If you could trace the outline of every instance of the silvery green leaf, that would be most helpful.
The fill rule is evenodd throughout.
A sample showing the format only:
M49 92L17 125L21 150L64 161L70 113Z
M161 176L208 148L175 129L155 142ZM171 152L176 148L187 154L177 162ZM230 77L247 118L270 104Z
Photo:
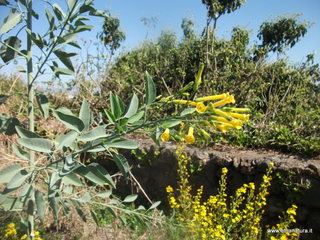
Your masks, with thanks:
M46 204L42 193L38 190L36 190L35 193L35 200L37 208L37 212L42 222L44 220L45 216Z
M55 3L52 5L53 9L53 10L58 20L60 20L60 21L66 18L66 15L60 6L56 3Z
M16 126L15 128L17 132L21 139L22 138L39 138L39 136L35 133L28 130L19 126Z
M169 119L164 121L163 121L159 124L164 128L169 128L179 125L181 122L181 120L177 119Z
M195 108L188 108L184 109L181 113L180 116L183 116L194 113L196 110Z
M79 117L83 122L85 127L84 130L87 130L92 123L93 121L93 114L89 104L87 100L84 100L82 103L79 115Z
M27 161L29 160L29 153L25 151L20 147L14 144L12 146L12 151L20 158Z
M50 153L52 152L51 148L53 144L52 143L51 141L47 139L37 138L21 138L17 140L18 143L27 148L34 151L39 152Z
M161 201L157 201L155 202L150 206L148 210L151 210L157 208L161 203Z
M108 191L105 191L97 193L97 197L98 196L102 198L109 198L111 196L112 192L111 190L106 190Z
M40 108L40 110L45 120L46 119L47 119L49 115L49 103L48 99L45 95L41 94L37 94L37 101Z
M125 197L125 199L121 202L128 203L132 202L136 200L138 196L137 194L132 194L134 195L129 195Z
M26 180L31 175L26 170L22 169L18 171L8 183L6 187L6 189L11 190L19 188Z
M9 16L4 19L4 23L0 26L0 34L3 34L9 31L13 28L18 24L19 24L21 20L22 14L20 13L15 9L11 9L10 12Z
M80 187L84 185L83 184L82 182L76 174L72 172L70 172L70 173L66 175L62 178L62 182L66 185L72 185Z
M15 165L11 165L0 170L0 183L6 183L10 182L10 181L13 177L16 174L22 169L20 165L14 164Z
M59 120L70 129L74 130L78 132L80 132L85 128L84 124L82 120L72 115L67 114L61 111L60 112L58 108L57 110L54 111L54 113L55 117Z
M128 123L136 123L138 121L144 116L145 112L143 111L139 111L139 112L135 114L128 119Z
M115 154L114 153L113 158L118 168L125 178L125 180L128 176L129 169L129 165L127 159L121 154Z
M146 102L145 100L146 105L149 105L155 100L156 96L156 90L154 82L152 78L149 74L150 73L146 72L144 77L145 79Z
M139 100L136 94L134 93L133 95L127 111L125 115L123 116L126 118L130 118L136 114L138 110L139 102Z
M8 197L1 203L1 207L2 205L4 211L22 211L23 205L23 204L20 200L19 198L13 197Z
M92 141L101 138L107 137L106 130L104 126L101 126L97 127L84 134L79 137L78 136L78 140L83 142Z
M0 47L0 56L4 63L8 63L10 61L16 58L18 54L19 49L21 46L21 40L16 36L10 36L10 37L3 41L6 43L4 44Z
M75 131L71 131L63 135L58 136L55 140L57 146L56 148L57 150L61 150L64 147L70 147L75 141L79 134Z

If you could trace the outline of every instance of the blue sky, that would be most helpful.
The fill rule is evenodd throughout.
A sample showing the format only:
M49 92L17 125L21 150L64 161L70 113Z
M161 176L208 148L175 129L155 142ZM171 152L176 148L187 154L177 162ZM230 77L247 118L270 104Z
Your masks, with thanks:
M180 38L182 35L181 24L182 18L189 18L193 20L195 24L196 32L201 33L206 22L206 9L200 0L100 0L95 0L96 7L101 10L109 10L112 15L120 18L121 27L126 35L126 40L122 45L120 51L127 51L139 45L145 39L148 31L148 39L154 39L159 36L162 30L169 30L175 32ZM320 62L320 1L318 0L260 0L247 0L247 3L234 13L223 15L218 22L218 37L222 37L229 38L231 30L235 26L241 26L251 31L251 44L259 40L256 37L259 27L263 21L268 20L280 16L301 13L300 19L315 23L304 38L290 50L287 53L292 62L299 62L305 59L306 55L315 51L316 53L316 62ZM80 37L87 39L95 39L96 33L101 29L102 23L102 19L95 19L91 24L97 27L90 33L87 32ZM155 28L147 28L141 21L142 17L149 18L157 18L157 23ZM45 4L39 0L34 0L34 7L36 11L43 12ZM40 32L44 32L43 26L46 26L40 21L34 23L34 30ZM8 13L8 9L4 7L0 7L0 23ZM11 65L10 66L0 69L0 73L7 72L13 69ZM64 7L64 0L51 1L52 2L57 2ZM270 60L275 59L275 55L270 57Z
M206 19L206 9L200 0L134 0L100 0L95 3L101 9L109 9L113 15L120 19L122 28L126 34L126 41L123 45L128 49L136 46L146 37L147 27L142 24L141 17L151 18L155 17L159 20L155 29L150 29L149 38L155 38L160 35L161 30L171 30L181 36L182 32L180 27L182 19L186 17L194 20L198 32L200 33L205 25ZM254 42L258 40L256 37L259 27L263 21L270 20L279 16L301 13L300 19L315 23L309 30L306 36L292 49L287 53L292 61L297 62L301 61L308 53L317 52L316 57L317 62L320 62L320 1L318 0L258 0L247 0L246 4L234 13L224 15L219 19L218 26L218 36L229 38L230 32L234 26L241 26L251 30L251 36Z

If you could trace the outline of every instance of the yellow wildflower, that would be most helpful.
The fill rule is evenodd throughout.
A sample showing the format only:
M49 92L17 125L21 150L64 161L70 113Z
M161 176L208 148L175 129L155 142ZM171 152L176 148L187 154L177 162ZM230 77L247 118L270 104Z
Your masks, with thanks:
M200 102L196 104L196 110L198 113L202 113L206 111L207 107L202 103L204 102Z
M254 191L255 187L255 184L252 182L249 183L249 188L253 189Z
M11 223L7 225L7 229L5 229L5 233L4 237L7 238L9 238L16 235L17 233L16 229L15 228L15 224L13 223Z
M6 226L9 228L14 228L15 226L15 224L13 223L11 223Z
M280 240L287 240L288 239L286 235L281 235Z
M161 134L160 139L163 141L169 141L170 137L169 129L167 127L164 132Z
M195 138L193 134L194 129L193 127L189 127L188 134L184 137L185 141L189 144L193 144L195 142Z
M166 192L168 193L172 193L173 191L173 189L170 185L166 187Z
M223 169L222 167L222 174L227 174L228 170L228 169L224 167Z
M296 210L293 208L289 208L286 212L290 215L296 215Z
M24 234L20 239L20 240L24 240L27 239L27 234Z

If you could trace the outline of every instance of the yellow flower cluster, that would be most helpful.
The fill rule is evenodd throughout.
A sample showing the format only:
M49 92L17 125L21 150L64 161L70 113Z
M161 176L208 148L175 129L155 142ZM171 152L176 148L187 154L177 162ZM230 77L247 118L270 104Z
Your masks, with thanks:
M163 99L166 103L172 103L180 105L187 105L195 107L195 111L201 114L200 116L202 120L194 120L200 123L205 123L205 127L212 127L218 129L222 132L227 132L231 128L241 129L244 121L249 121L249 114L245 114L242 112L247 112L250 110L246 108L226 108L218 109L218 108L230 103L235 103L234 96L228 93L224 93L224 94L208 96L195 99L195 101L184 100L180 99L175 100L171 100L167 98ZM184 138L187 143L191 144L195 142L194 132L194 128L190 126L188 133ZM159 138L163 141L168 141L170 138L169 128L166 128ZM199 128L199 134L203 136L205 139L209 139L210 135L206 131L199 127L199 123L196 128ZM216 100L220 100L216 102L209 102Z
M191 188L188 179L189 176L187 166L189 158L180 146L177 151L178 164L179 186L177 190L177 198L172 199L174 190L170 185L167 188L169 204L176 212L176 219L182 226L188 239L206 239L215 240L238 239L291 239L298 239L296 233L284 234L277 236L264 236L262 229L262 221L268 190L272 180L271 175L273 163L269 163L268 169L259 186L252 182L245 184L236 190L233 196L226 195L228 168L221 168L221 177L219 181L219 185L218 194L210 196L206 201L203 201L203 187L200 187L195 195L191 195ZM274 227L277 229L289 229L289 224L295 221L294 217L296 213L296 206L294 205L286 211L286 216L279 224Z
M11 224L8 224L6 230L5 228L4 232L5 230L4 239L9 239L14 238L17 234L17 229L16 231L15 224L13 223L9 223Z
M27 239L28 235L27 234L23 234L19 239L18 234L16 227L14 223L9 223L11 224L8 224L6 229L4 230L4 234L2 238L0 239L9 240L23 240ZM39 231L35 231L34 234L34 240L44 240L40 237L40 233Z
M281 222L274 227L271 228L274 229L289 229L290 224L296 222L295 218L296 214L297 206L293 204L291 207L292 208L287 209L286 213L285 213L283 218L279 217L281 220ZM287 232L285 233L269 233L270 240L292 240L299 239L299 234L296 232Z

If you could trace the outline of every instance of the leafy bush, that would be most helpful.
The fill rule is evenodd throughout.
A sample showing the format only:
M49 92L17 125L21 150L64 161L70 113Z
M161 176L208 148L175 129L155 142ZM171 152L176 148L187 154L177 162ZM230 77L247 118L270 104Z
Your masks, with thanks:
M119 85L124 92L128 92L131 85L140 81L143 72L147 69L151 71L160 92L163 96L167 96L176 89L192 81L200 64L206 62L207 55L208 60L203 73L203 83L199 89L200 94L209 95L224 92L229 92L236 96L239 104L244 104L252 110L253 116L250 130L247 135L241 132L238 137L234 134L236 141L245 146L261 146L287 150L312 155L320 154L319 141L319 131L315 124L320 121L319 116L320 109L319 88L319 79L320 73L319 64L315 64L311 53L305 61L299 64L289 64L288 60L279 58L274 62L267 62L267 56L270 51L260 46L249 47L249 34L247 30L238 27L233 29L230 40L214 38L209 43L209 49L214 49L208 54L206 46L208 40L194 34L189 38L184 38L179 42L170 34L163 33L155 42L146 41L139 47L120 56L112 68L110 73L113 78L118 79ZM255 139L261 139L256 143L250 139L251 135ZM163 38L167 41L164 46ZM189 90L184 94L191 94ZM173 109L164 109L169 112Z

